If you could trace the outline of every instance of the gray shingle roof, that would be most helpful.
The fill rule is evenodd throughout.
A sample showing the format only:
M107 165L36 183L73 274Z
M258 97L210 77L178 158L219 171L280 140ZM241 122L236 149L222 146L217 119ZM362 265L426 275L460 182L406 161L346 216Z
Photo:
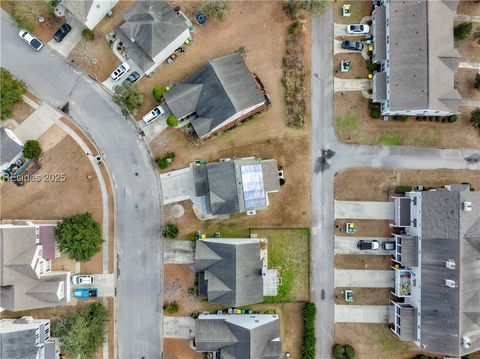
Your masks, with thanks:
M374 61L384 61L386 58L386 44L385 40L386 36L386 9L384 5L375 7L372 17L374 18L373 27L373 37L375 46L374 49Z
M183 18L176 14L167 1L137 1L134 5L127 10L123 15L125 21L117 30L117 34L122 41L130 57L145 71L149 69L154 63L153 59L188 28Z
M208 202L212 214L216 215L219 214L231 214L239 211L238 195L237 192L235 170L233 161L223 162L212 163L207 165L207 177L209 189Z
M415 236L401 235L401 265L407 267L412 267L418 265L418 237Z
M280 321L277 315L200 315L196 322L196 330L195 343L197 351L205 352L212 351L220 352L220 358L249 359L253 359L282 358L282 353L280 335Z
M23 151L23 147L21 146L9 137L4 127L0 125L0 165L10 162Z
M62 4L79 20L83 23L85 23L93 3L93 0L63 0Z
M374 80L373 78L374 83L375 93L374 92L375 98L374 97L373 100L375 102L379 102L383 101L387 99L387 89L386 76L386 72L376 72L374 75Z
M400 335L402 340L415 341L417 337L417 310L413 307L400 307L401 324L400 322L401 328Z
M260 257L260 245L258 239L214 239L198 240L196 244L195 261L194 265L195 271L200 272L199 279L199 287L201 295L207 297L208 301L231 306L240 306L262 302L263 300L263 278L261 274L262 264Z
M29 329L27 330L3 333L0 329L0 341L1 343L0 348L1 358L10 359L18 358L27 359L36 359L38 352L38 348L35 344L35 337L36 333L35 329Z
M199 137L204 137L217 127L225 123L229 118L242 111L263 104L265 100L263 95L258 88L242 57L239 53L234 53L210 61L187 79L174 87L164 95L167 104L174 115L179 119L194 113L198 116L191 123L195 131Z

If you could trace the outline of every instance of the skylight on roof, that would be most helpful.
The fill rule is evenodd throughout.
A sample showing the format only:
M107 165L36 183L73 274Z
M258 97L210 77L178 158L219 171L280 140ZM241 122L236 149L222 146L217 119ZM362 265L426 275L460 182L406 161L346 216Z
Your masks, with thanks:
M256 208L266 207L266 196L264 186L262 168L261 164L257 164L253 165L247 165L241 166L242 183L244 202L245 209Z

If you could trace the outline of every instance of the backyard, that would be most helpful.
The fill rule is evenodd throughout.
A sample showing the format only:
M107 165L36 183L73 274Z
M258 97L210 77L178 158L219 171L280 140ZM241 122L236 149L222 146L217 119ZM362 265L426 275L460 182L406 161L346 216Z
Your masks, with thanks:
M368 100L364 98L360 92L347 92L343 95L337 92L334 97L335 105L335 128L338 139L345 143L400 145L410 145L422 147L461 148L467 147L480 148L480 135L478 130L474 129L470 120L470 113L474 109L462 106L456 122L417 121L414 116L405 121L397 121L391 120L386 122L381 119L372 119L368 107Z

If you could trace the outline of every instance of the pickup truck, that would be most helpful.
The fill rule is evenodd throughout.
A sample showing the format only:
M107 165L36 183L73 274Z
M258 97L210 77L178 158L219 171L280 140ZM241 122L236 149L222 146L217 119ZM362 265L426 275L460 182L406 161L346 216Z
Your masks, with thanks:
M75 290L74 288L73 294L74 298L90 298L97 297L97 288L76 288Z

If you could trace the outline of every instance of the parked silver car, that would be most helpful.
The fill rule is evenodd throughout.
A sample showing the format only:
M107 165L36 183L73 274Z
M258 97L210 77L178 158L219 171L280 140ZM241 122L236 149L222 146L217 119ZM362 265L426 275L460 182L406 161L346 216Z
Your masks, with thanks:
M112 80L116 81L118 80L130 70L130 65L129 67L128 63L125 62L121 64L112 72L113 73L109 76L113 79Z
M166 113L162 106L157 106L149 112L143 116L143 120L147 126L149 124L152 122L160 116Z

